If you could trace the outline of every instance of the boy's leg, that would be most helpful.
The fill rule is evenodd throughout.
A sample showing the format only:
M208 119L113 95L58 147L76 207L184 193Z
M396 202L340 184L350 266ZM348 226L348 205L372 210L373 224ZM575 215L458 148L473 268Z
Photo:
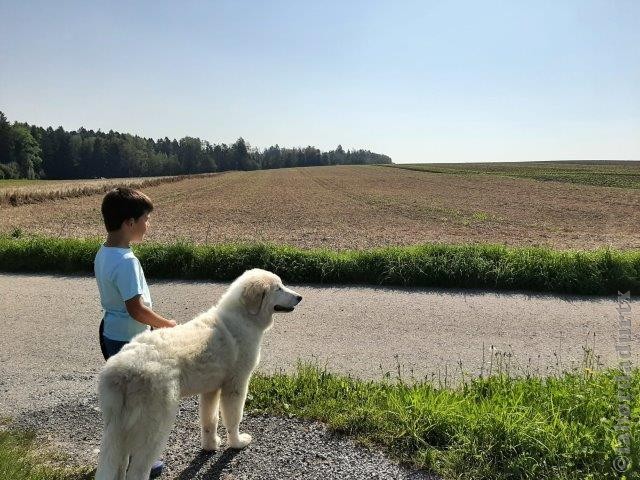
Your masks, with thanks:
M106 337L102 336L102 338L105 350L105 360L116 354L129 342L123 341L119 341L110 339Z
M100 323L99 330L99 340L101 352L105 360L106 360L120 351L121 348L129 342L125 341L119 341L110 339L104 336L104 317Z
M99 328L99 341L101 352L105 360L109 359L108 358L108 357L106 349L104 342L104 318L103 318L100 323Z

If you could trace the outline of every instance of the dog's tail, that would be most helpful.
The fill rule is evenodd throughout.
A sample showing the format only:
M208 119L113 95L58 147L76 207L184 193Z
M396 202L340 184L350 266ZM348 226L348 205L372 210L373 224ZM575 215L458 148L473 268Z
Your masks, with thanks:
M128 384L127 375L114 368L107 367L101 372L99 380L99 392L100 404L104 422L104 428L97 471L96 472L96 480L124 480L133 446L129 444L131 430L141 416L141 405L126 405Z

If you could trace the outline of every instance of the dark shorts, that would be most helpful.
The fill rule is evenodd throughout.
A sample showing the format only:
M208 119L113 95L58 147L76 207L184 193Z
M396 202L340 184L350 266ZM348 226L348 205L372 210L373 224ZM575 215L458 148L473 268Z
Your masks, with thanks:
M110 357L116 354L120 351L122 347L128 343L127 341L119 341L110 339L104 336L104 320L102 320L100 324L99 331L99 338L101 351L104 358L106 360Z

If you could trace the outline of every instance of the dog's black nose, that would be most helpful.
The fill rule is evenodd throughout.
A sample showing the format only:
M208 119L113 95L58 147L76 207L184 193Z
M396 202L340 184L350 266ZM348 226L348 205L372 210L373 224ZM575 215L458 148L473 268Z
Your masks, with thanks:
M298 302L300 302L302 300L302 296L298 295L297 294L297 298L296 296Z

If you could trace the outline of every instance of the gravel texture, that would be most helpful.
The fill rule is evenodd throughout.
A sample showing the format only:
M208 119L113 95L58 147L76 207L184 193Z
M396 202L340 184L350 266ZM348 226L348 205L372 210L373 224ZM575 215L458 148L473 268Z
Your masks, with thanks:
M517 371L552 373L580 364L587 341L604 365L616 364L617 311L615 297L605 298L463 291L290 285L305 298L295 312L277 316L274 327L264 337L261 371L293 370L298 359L317 361L331 370L364 378L379 378L385 372L400 370L405 377L446 377L453 382L461 370L473 374L488 370L491 346ZM43 436L82 463L94 464L102 426L95 396L97 374L103 363L96 338L100 314L97 289L94 278L47 275L0 275L0 417L12 417L19 425L35 427ZM200 452L196 398L185 399L166 452L168 471L162 478L282 479L345 478L429 478L426 473L401 468L380 454L357 446L350 440L328 433L320 424L285 418L248 416L243 428L254 435L254 443L241 453L223 449L214 455ZM209 307L226 288L226 284L206 282L151 281L150 287L155 310L182 323ZM636 366L640 357L639 332L633 331L632 361ZM632 325L636 325L638 302L632 301Z
M293 418L281 418L262 415L258 416L247 416L241 425L242 431L252 433L254 440L246 449L239 451L223 447L217 452L205 452L200 449L199 438L198 410L196 396L183 400L163 458L167 467L161 478L185 480L190 479L259 479L264 480L301 479L435 479L427 473L404 468L391 461L378 451L367 449L357 445L351 439L330 433L321 423L304 421ZM48 439L58 451L73 453L73 463L95 465L102 431L100 414L96 397L92 396L69 403L61 404L49 409L26 413L15 421L18 426L46 432ZM220 427L220 433L224 434L224 428Z

